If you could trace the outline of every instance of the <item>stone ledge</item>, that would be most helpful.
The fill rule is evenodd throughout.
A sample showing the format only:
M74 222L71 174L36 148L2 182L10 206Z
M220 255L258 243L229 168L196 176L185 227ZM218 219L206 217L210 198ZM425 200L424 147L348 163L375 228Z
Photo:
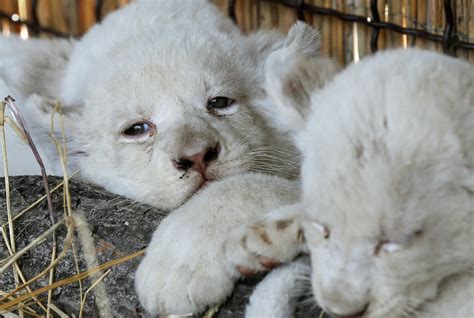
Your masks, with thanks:
M116 258L130 254L146 247L157 225L167 214L157 209L108 192L93 185L72 180L70 186L73 211L82 214L89 224L92 232L99 263L103 263ZM133 279L135 271L141 259L139 257L125 263L112 267L104 282L114 317L144 317L134 290ZM15 232L18 236L16 242L18 250L51 226L45 201L15 221ZM44 194L41 177L37 176L10 177L11 188L12 208L15 214L22 210ZM232 296L220 309L215 317L242 317L251 291L261 277L256 277L238 282ZM26 277L31 278L50 263L51 239L48 239L26 254L20 260L21 267ZM80 295L78 283L56 288L52 302L67 313L78 315L80 306L79 295ZM72 253L68 252L66 256L56 268L56 281L76 274ZM63 205L62 188L52 195L56 220L63 218ZM90 294L84 310L84 317L97 317L98 313L94 300L94 295ZM10 290L13 286L12 271L8 271L0 276L0 285L3 291ZM6 211L4 179L0 183L0 211ZM64 226L57 231L58 251L62 250L66 231ZM87 270L81 248L76 236L75 241L78 249L80 271ZM1 240L0 249L0 260L9 255L5 246ZM49 181L51 187L60 183L63 179L50 176ZM33 285L33 290L47 284L44 280ZM1 212L0 219L2 225L6 220L6 213ZM87 281L85 285L89 286L91 282Z

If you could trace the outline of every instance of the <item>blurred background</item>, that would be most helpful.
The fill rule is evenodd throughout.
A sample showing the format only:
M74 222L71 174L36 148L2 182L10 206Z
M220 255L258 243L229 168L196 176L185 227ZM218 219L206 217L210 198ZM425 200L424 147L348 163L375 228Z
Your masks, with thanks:
M270 1L248 0L212 0L224 13L232 15L245 33L261 28L278 28L285 32L299 18L319 28L323 39L323 49L344 64L356 61L371 52L371 41L374 31L374 26L383 26L377 30L377 49L414 46L450 53L464 59L474 62L474 0L468 0L292 0ZM79 36L84 33L95 23L103 18L109 13L126 4L130 0L0 0L0 31L5 35L19 33L23 39L27 39L32 36ZM22 21L28 22L28 25L19 23Z

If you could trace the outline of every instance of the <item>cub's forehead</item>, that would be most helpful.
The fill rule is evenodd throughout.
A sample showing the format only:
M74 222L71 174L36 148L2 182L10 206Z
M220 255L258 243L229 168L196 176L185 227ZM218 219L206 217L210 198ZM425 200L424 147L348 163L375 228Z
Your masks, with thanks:
M163 78L169 81L176 81L188 77L195 78L200 76L227 78L244 74L250 76L251 65L245 53L232 38L217 34L210 35L206 33L197 35L177 33L174 37L160 35L145 36L127 41L124 46L117 46L114 53L116 53L113 71L119 74L122 70L127 73L142 74L149 72L154 76L153 72L159 72Z
M170 105L177 104L188 104L193 105L204 104L208 98L215 96L223 96L235 99L249 98L255 86L255 74L249 70L253 69L247 59L241 55L238 50L231 52L233 47L228 38L218 42L216 38L209 39L178 37L173 42L168 39L150 38L148 45L143 45L144 38L128 41L124 47L115 49L114 63L104 66L100 76L99 84L95 89L93 99L102 99L109 103L120 104L122 108L133 108L137 104L145 105L152 104ZM118 104L113 106L118 109Z
M110 53L114 56L115 65L123 67L137 67L144 63L148 64L153 63L161 64L163 68L167 67L171 70L176 68L180 69L182 68L191 72L194 67L226 71L227 68L238 66L242 69L249 67L247 58L243 46L239 45L240 39L216 32L212 33L203 31L198 33L185 30L178 32L172 27L167 34L165 30L155 33L146 33L127 40L114 47Z
M437 186L429 186L436 181L437 171L427 170L425 162L412 162L410 166L403 161L397 161L392 157L388 158L382 154L376 155L366 158L366 162L359 162L356 151L348 142L343 149L353 149L349 152L332 153L323 147L310 150L308 146L303 167L303 199L305 203L305 214L314 220L330 224L358 224L362 222L375 228L391 227L391 224L408 224L416 219L421 221L428 213L438 206L442 194ZM332 138L333 148L336 141Z

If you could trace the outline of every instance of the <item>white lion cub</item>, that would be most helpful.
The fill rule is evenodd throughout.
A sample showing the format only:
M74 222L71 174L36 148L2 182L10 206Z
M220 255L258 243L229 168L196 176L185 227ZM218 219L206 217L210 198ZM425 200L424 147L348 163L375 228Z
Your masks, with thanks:
M62 103L68 150L68 165L71 170L80 169L82 179L98 184L111 191L166 210L178 207L199 189L203 183L248 171L260 171L285 177L295 177L298 171L295 150L291 143L275 130L262 109L267 100L263 87L263 64L270 51L286 49L291 54L302 53L311 58L319 58L319 34L305 24L296 24L286 38L275 32L265 32L244 36L234 24L209 2L204 0L158 1L141 0L132 3L108 16L79 40L42 40L23 41L18 38L0 38L0 94L15 96L25 113L28 124L51 159L57 159L57 152L49 137L51 115L56 99Z
M295 133L298 144L303 154L301 220L312 263L312 289L317 302L327 312L336 317L474 317L474 65L435 53L416 50L397 50L370 57L342 72L321 91L298 84L312 76L311 62L297 60L289 67L267 64L267 84L282 113L281 120ZM250 230L246 235L258 239L257 235ZM260 255L267 255L261 243ZM294 244L296 238L286 246Z
M281 57L283 63L292 56L302 54L319 65L321 74L331 74L334 69L332 61L320 58L318 33L304 23L297 23L285 37L273 32L262 32L244 37L235 25L206 0L138 0L111 14L79 40L61 41L36 40L24 42L16 38L0 38L0 93L15 95L24 107L28 122L44 148L49 148L52 159L56 151L49 139L50 121L56 98L62 103L67 140L69 169L81 169L80 178L104 186L108 190L166 210L178 208L192 197L191 201L169 216L158 229L137 274L137 291L146 309L153 313L176 313L197 312L227 296L238 273L236 266L240 266L242 272L262 269L261 260L238 252L245 250L241 240L239 230L270 208L294 202L297 189L284 179L249 175L240 180L238 175L260 172L287 178L297 178L299 164L295 149L289 139L275 129L270 115L273 110L263 86L265 62L271 51ZM204 191L200 190L211 181L217 182Z

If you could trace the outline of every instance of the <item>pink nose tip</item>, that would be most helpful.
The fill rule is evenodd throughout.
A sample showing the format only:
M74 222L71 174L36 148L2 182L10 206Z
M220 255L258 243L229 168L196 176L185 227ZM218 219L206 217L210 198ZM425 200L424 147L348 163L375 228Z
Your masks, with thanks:
M203 176L205 176L207 168L209 163L217 159L219 152L218 146L211 148L207 148L202 151L189 156L182 156L177 160L173 160L173 165L176 169L185 171L190 170L194 170L198 172Z

